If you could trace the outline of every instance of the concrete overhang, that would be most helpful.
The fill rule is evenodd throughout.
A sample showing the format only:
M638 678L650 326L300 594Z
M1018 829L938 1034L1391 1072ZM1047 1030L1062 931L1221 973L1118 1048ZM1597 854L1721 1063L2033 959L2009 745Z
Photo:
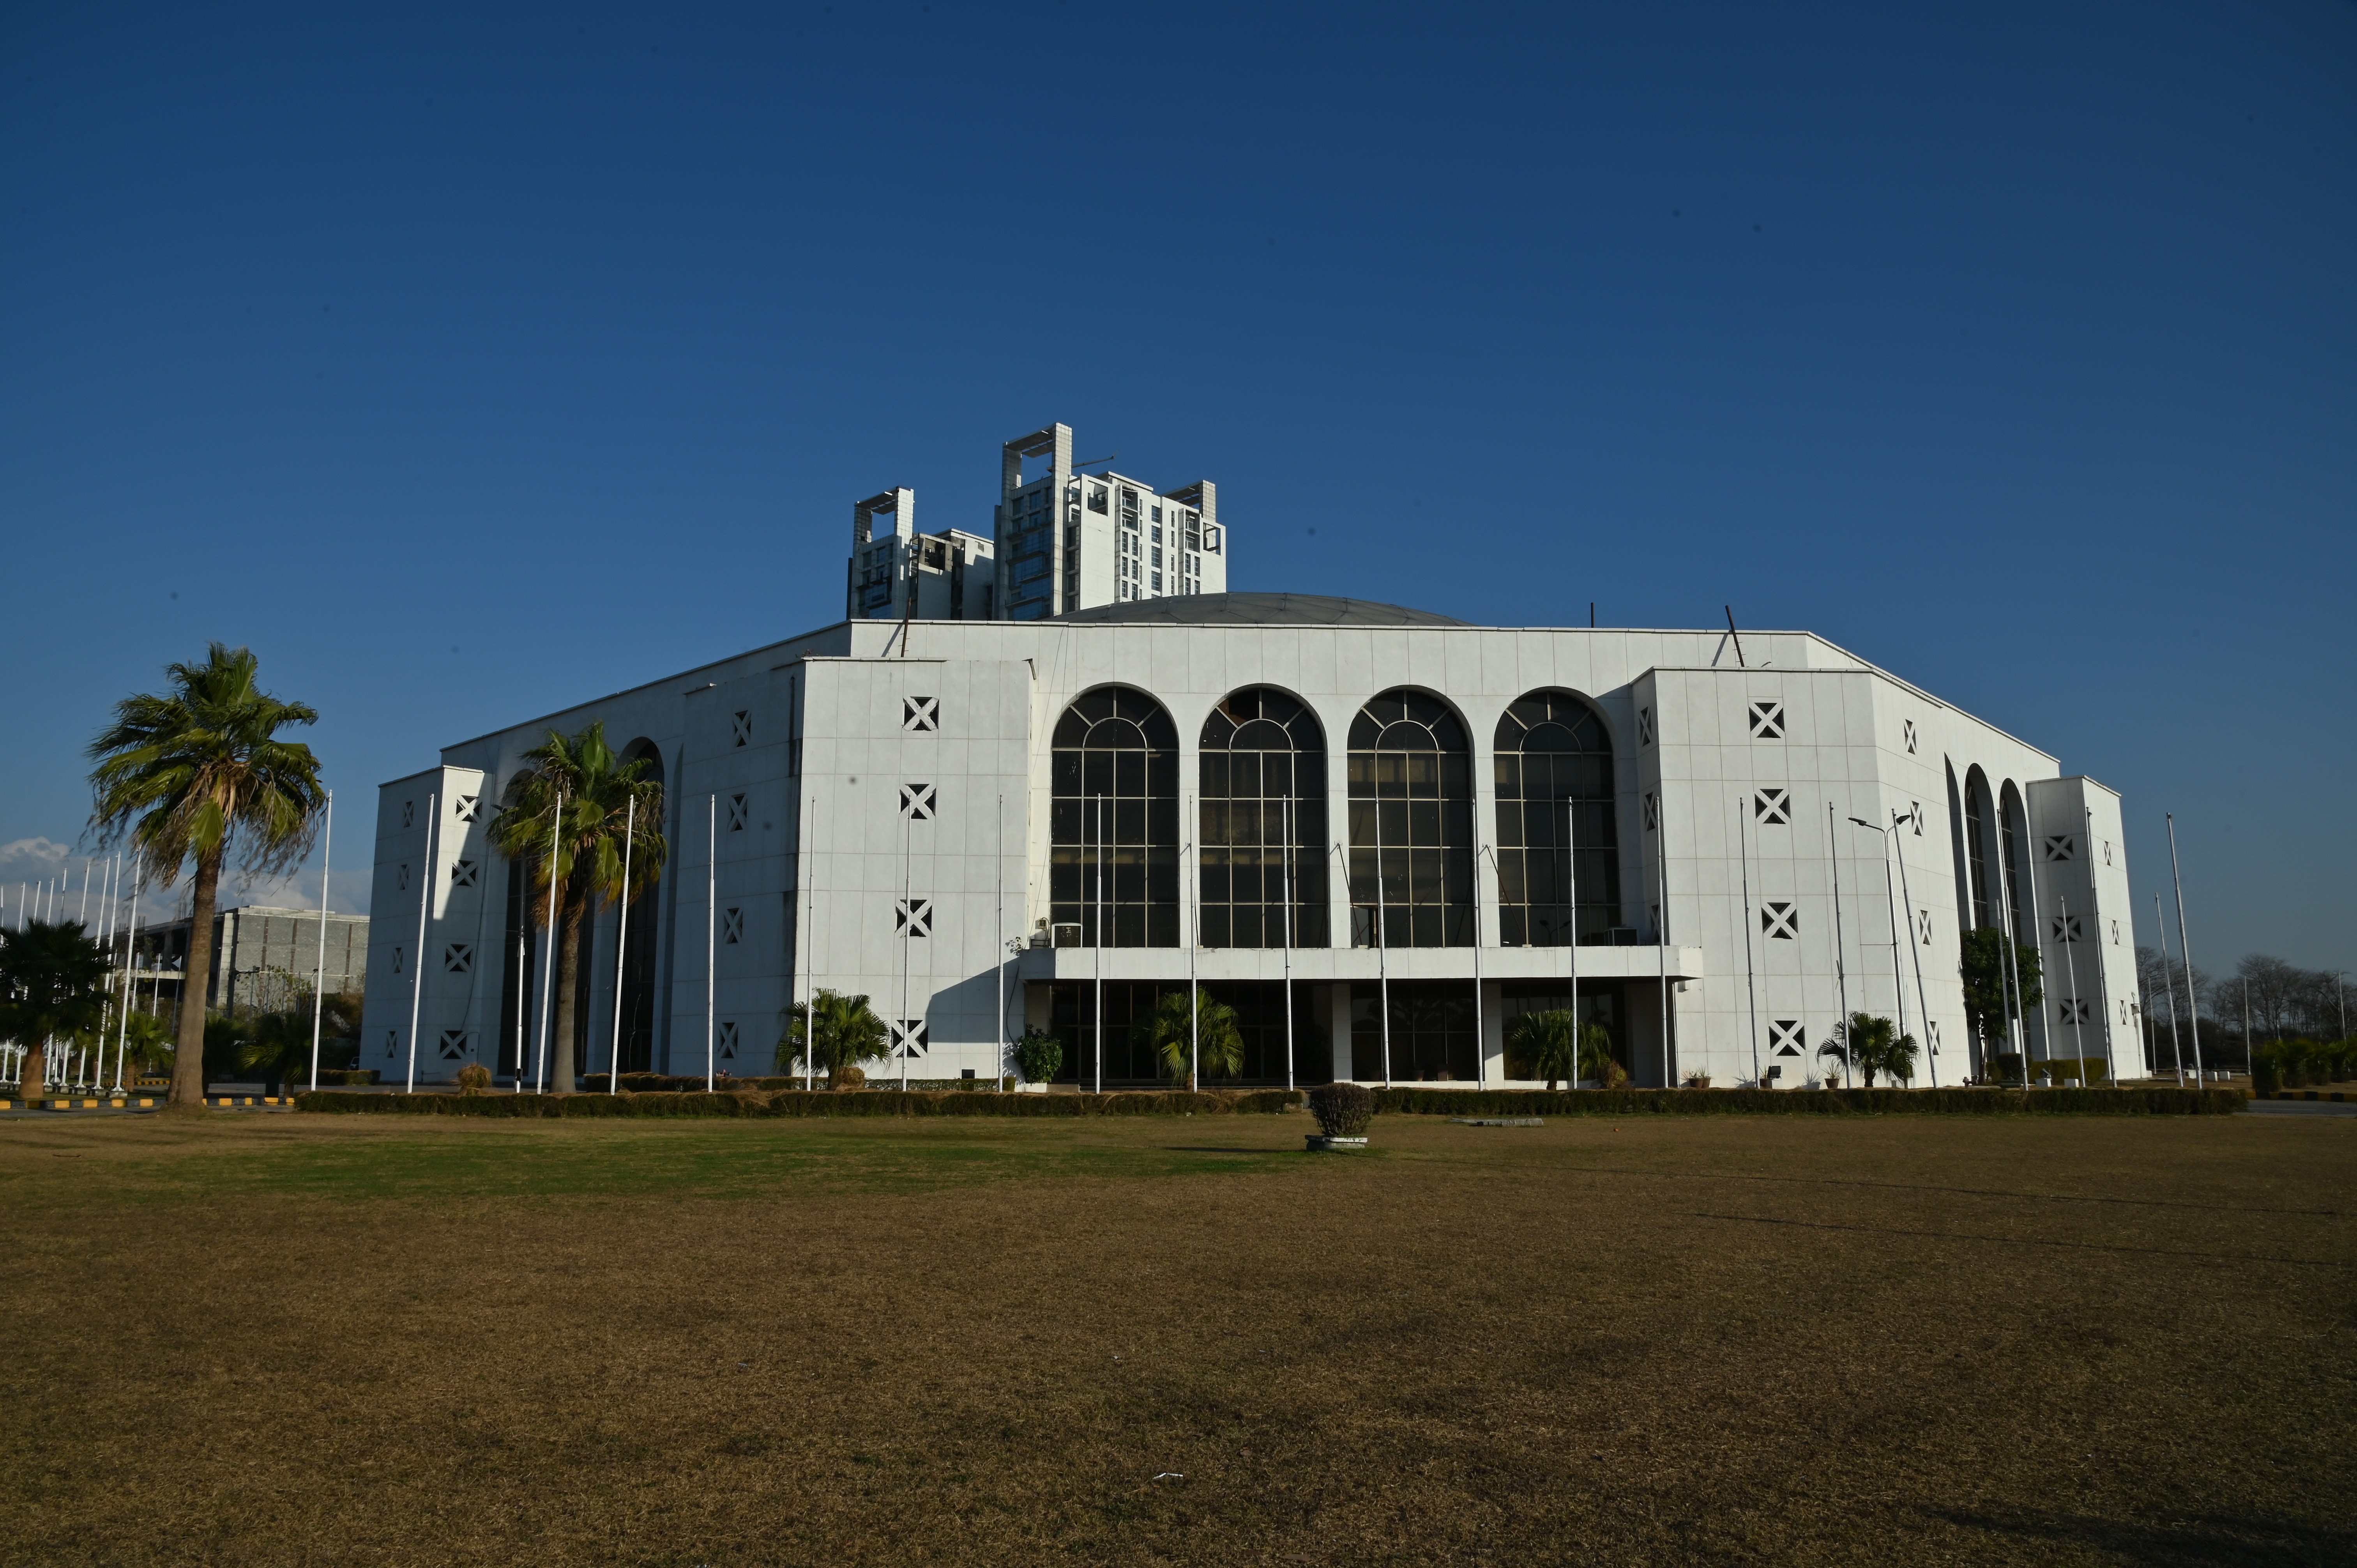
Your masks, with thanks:
M1386 972L1393 980L1472 980L1477 970L1473 949L1396 949L1384 955L1371 948L1294 950L1289 971L1296 981L1309 983L1375 982ZM1028 983L1060 980L1184 981L1189 972L1189 951L1171 948L1117 948L1102 950L1076 947L1024 949L1017 963L1018 976ZM1664 949L1650 946L1580 947L1576 968L1581 981L1694 980L1704 976L1702 949L1674 945ZM1517 947L1480 949L1478 968L1482 980L1565 980L1572 972L1569 949ZM1193 972L1199 981L1283 981L1287 972L1284 950L1203 949L1192 955Z

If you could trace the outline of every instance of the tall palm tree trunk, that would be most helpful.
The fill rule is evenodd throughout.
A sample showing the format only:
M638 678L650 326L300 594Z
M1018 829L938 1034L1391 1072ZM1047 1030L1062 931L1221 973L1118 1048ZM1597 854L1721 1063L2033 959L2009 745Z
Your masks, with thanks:
M193 882L188 944L180 983L181 995L173 1079L167 1104L181 1107L202 1107L205 1086L203 1053L212 956L212 929L223 851L218 848L199 857Z
M567 899L563 919L555 982L558 993L553 1012L553 1027L551 1091L567 1095L576 1091L576 988L578 981L584 900Z

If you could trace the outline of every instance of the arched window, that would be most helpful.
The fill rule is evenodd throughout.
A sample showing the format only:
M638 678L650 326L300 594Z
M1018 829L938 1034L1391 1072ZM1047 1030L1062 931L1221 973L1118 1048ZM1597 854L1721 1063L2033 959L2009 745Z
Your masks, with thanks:
M1991 888L1986 855L1991 829L1986 779L1977 766L1969 768L1964 789L1964 836L1973 919L1975 928L2001 925L1995 912L2003 904L2001 890Z
M1111 686L1081 697L1069 707L1054 732L1051 770L1050 906L1058 942L1082 946L1174 947L1179 942L1178 881L1178 746L1173 721L1156 701L1132 689Z
M1324 947L1328 942L1325 807L1325 757L1322 732L1314 715L1300 702L1268 688L1247 688L1222 700L1204 724L1200 749L1200 941L1205 947L1275 948L1286 945L1286 879L1291 873L1292 947Z
M1353 946L1469 947L1473 942L1472 799L1469 742L1461 724L1445 703L1424 693L1400 688L1377 696L1363 706L1351 727L1348 769Z
M1620 893L1611 740L1594 710L1567 692L1537 692L1514 702L1496 726L1495 755L1501 946L1570 946L1575 924L1572 899L1577 898L1577 929L1582 942L1603 940L1619 922Z

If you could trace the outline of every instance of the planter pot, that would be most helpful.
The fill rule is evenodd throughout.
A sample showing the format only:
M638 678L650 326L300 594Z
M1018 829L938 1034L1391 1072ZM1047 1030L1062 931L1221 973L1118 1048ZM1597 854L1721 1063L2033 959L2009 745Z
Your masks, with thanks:
M1305 1137L1306 1149L1309 1152L1339 1152L1363 1151L1368 1145L1368 1138L1364 1136L1332 1136L1311 1134Z

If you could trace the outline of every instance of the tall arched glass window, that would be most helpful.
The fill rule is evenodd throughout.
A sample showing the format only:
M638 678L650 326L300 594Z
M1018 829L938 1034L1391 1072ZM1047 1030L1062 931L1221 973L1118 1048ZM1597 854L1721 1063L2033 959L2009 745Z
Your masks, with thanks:
M1611 740L1602 722L1584 702L1566 692L1537 692L1514 702L1497 725L1495 752L1501 946L1565 946L1573 942L1606 940L1620 921L1620 893Z
M1298 701L1269 688L1247 688L1222 700L1204 724L1200 747L1200 941L1209 948L1276 948L1286 945L1286 875L1290 861L1293 947L1322 947L1328 944L1324 744L1316 717Z
M1069 945L1133 947L1178 946L1178 747L1174 725L1158 703L1132 688L1110 687L1082 696L1069 707L1054 732L1051 765L1050 907L1058 942Z
M1469 947L1473 941L1472 799L1469 750L1463 725L1444 703L1424 693L1396 688L1368 702L1351 727L1348 772L1353 946Z

